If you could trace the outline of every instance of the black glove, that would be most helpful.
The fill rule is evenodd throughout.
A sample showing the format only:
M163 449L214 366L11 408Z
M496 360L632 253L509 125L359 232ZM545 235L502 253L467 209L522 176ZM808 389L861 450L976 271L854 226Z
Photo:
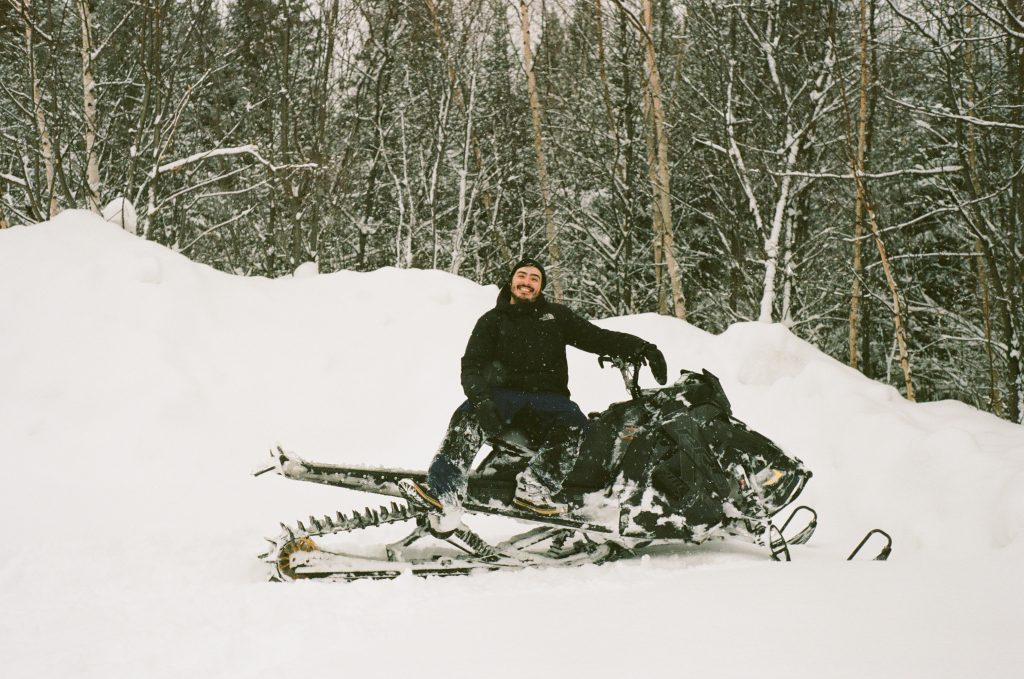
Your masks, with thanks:
M487 398L474 404L474 411L479 425L483 431L486 440L498 437L504 429L504 422L493 399Z
M642 355L644 362L649 366L654 377L660 385L664 385L667 381L667 364L664 356L660 350L653 344L647 343L644 348Z

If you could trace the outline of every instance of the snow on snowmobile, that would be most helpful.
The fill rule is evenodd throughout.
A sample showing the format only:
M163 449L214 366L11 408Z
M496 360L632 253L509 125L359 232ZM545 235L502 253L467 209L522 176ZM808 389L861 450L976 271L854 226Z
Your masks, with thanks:
M591 416L575 467L565 481L559 498L571 508L565 514L541 516L512 504L517 477L534 453L513 434L490 441L492 448L469 477L464 516L493 515L533 524L533 528L492 545L460 520L455 527L441 525L436 516L412 502L392 502L387 506L299 521L268 540L271 548L259 557L270 565L270 580L392 578L407 573L425 576L602 563L635 555L646 546L700 544L712 538L736 539L765 547L772 559L790 561L790 547L808 542L817 526L817 514L808 506L797 506L779 526L774 519L795 501L812 475L802 462L735 418L718 378L706 370L700 373L683 370L673 385L652 389L639 389L637 381L642 359L629 362L603 357L599 361L619 368L631 397ZM279 447L271 452L274 464L255 473L274 472L290 478L403 499L402 479L425 482L425 471L329 465L308 461ZM345 551L320 546L317 539L399 523L413 524L413 532L368 554L364 544ZM885 544L874 559L885 560L891 551L891 537L877 528L868 533L849 558L853 559L864 545L879 535Z

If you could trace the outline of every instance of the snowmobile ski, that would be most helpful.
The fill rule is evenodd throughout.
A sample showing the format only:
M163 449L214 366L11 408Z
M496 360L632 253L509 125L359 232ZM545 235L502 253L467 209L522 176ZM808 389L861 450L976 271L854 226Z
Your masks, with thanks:
M794 509L781 527L777 527L773 524L769 524L769 547L773 561L791 561L790 546L800 545L804 544L810 539L817 527L817 512L804 504ZM795 518L806 514L811 514L805 520L802 528L794 533L788 531Z
M874 535L880 535L884 541L883 545L872 560L879 561L886 561L892 552L892 537L885 531L877 528L869 531L851 553L847 559L849 561L855 559L860 551L871 539Z

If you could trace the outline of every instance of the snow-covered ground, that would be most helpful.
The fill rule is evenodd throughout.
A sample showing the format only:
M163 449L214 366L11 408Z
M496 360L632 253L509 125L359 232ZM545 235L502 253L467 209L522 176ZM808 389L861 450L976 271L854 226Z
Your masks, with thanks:
M436 271L385 270L264 280L230 277L131 235L87 213L68 211L48 223L0 231L0 676L6 677L583 677L1020 677L1024 635L1024 429L956 402L913 404L826 356L777 325L738 324L717 337L674 319L648 315L599 321L658 343L672 371L707 368L720 377L739 417L803 460L816 474L800 500L817 508L822 525L811 543L794 550L794 563L773 563L753 546L717 542L598 567L421 580L410 576L387 582L272 584L256 556L281 522L378 503L376 498L271 476L252 477L276 442L315 461L424 468L459 401L459 360L474 319L492 305L496 290ZM586 412L625 396L617 373L599 370L592 355L570 353L571 390ZM889 562L845 562L846 554L868 529L879 526L892 533L896 546Z

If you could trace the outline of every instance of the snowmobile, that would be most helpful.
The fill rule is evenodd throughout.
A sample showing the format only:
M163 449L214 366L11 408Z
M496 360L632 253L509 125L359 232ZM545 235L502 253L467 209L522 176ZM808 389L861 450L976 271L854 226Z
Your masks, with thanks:
M410 501L302 521L283 528L260 558L268 564L272 581L317 578L342 580L394 578L406 572L422 576L469 574L473 572L597 564L635 555L651 545L696 545L715 538L740 540L764 547L772 559L789 561L791 547L808 542L817 527L817 513L806 505L797 506L779 526L775 518L798 497L813 475L803 463L734 417L721 383L713 373L682 370L674 384L650 390L637 387L642 358L630 361L600 357L602 367L611 364L619 369L631 398L592 415L580 445L579 456L559 495L570 511L555 516L541 516L512 504L517 474L525 468L534 452L513 434L489 442L492 447L469 476L464 516L493 515L535 525L498 543L488 542L460 519L455 527L441 525L436 515ZM332 465L308 461L279 447L271 452L273 464L254 473L275 472L288 478L405 499L401 480L426 481L424 471ZM413 524L412 532L367 554L364 544L344 551L323 547L316 540L330 536L400 523ZM891 538L878 528L867 535L849 559L877 534L886 542L876 558L884 560L891 550Z

